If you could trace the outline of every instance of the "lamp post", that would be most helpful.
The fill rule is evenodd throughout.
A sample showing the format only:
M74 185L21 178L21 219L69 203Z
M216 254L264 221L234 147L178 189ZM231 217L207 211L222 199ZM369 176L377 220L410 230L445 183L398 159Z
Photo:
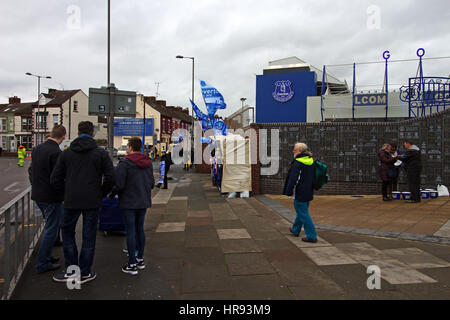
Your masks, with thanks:
M242 128L244 128L243 115L244 107L244 103L247 99L243 97L241 98L240 99L242 103L241 112L241 122Z
M179 55L177 55L176 58L179 59L191 59L192 61L192 95L191 99L194 103L195 102L194 99L194 57L187 57ZM191 110L191 115L193 119L194 117L193 107Z
M28 72L27 71L26 75L31 76L37 77L38 81L38 105L36 130L36 141L38 136L39 131L38 128L40 108L40 98L39 100L40 92L40 79L43 78L47 79L51 79L51 77L49 76L45 76L32 74ZM44 110L44 117L45 115L46 107ZM37 145L37 143L34 144Z

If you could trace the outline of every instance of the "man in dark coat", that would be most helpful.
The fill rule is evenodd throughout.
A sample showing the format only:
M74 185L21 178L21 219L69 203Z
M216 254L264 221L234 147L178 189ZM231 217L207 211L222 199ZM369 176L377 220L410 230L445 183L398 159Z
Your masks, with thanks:
M62 228L63 247L65 259L66 271L53 277L54 281L65 282L71 276L67 272L68 266L79 266L81 273L80 284L96 279L96 273L91 270L94 258L98 219L102 199L111 191L115 181L115 176L113 164L107 152L103 149L98 147L94 138L94 127L91 121L81 121L78 126L78 138L73 141L68 149L63 151L51 176L51 183L55 189L65 189L64 204L65 213ZM80 215L83 215L83 238L81 252L79 258L75 237L75 229Z
M45 225L42 239L38 255L36 269L38 273L55 270L60 268L60 264L56 263L60 259L52 257L51 253L59 232L62 221L63 221L64 211L62 203L64 196L63 188L58 189L51 186L50 182L50 178L61 152L59 145L65 139L66 133L66 129L61 125L56 125L52 130L50 136L46 141L35 148L32 153L32 162L28 170L29 174L29 179L32 187L31 198L36 204L41 211L45 221Z
M308 211L310 201L313 200L313 183L315 172L314 161L309 152L306 144L302 143L298 143L293 147L294 159L285 182L283 194L288 196L292 196L295 188L295 196L294 205L297 215L293 225L290 229L291 233L298 237L303 225L305 230L306 238L302 238L302 241L315 243L317 240L317 234L312 220Z
M398 156L399 160L403 161L407 176L408 187L411 194L411 200L407 201L410 203L417 203L421 201L420 186L420 177L422 169L420 149L415 145L412 144L411 141L404 141L404 146L406 150L405 154Z
M142 143L140 138L133 137L128 140L127 149L127 156L119 162L116 172L116 183L111 195L119 194L119 206L124 213L127 238L127 248L129 259L128 264L122 267L122 272L134 275L138 274L138 270L142 270L145 268L144 259L145 236L144 229L144 221L147 208L151 208L151 191L155 184L153 172L152 160L146 155L140 153Z

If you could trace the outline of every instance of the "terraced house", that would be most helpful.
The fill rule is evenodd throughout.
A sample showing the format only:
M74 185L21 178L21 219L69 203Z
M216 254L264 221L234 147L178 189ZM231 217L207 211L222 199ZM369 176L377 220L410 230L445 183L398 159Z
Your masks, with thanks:
M10 98L8 104L0 104L0 144L5 152L16 152L19 145L24 145L27 150L31 149L32 145L32 108L33 102L22 103L20 98L15 96Z

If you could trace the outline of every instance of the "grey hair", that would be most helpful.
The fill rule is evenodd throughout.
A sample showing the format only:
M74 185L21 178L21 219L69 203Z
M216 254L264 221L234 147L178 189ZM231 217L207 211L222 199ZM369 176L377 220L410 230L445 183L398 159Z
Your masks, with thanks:
M297 142L294 147L294 148L299 150L300 152L304 152L308 150L308 146L305 143Z
M389 146L390 148L390 144L385 143L384 145L383 143L382 150L386 150Z

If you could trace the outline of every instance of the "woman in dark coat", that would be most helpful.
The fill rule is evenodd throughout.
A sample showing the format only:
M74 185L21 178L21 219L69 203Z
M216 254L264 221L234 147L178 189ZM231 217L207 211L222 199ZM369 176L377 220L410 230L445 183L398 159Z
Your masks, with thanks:
M392 175L396 172L394 165L397 159L390 154L391 148L390 144L384 144L381 150L379 151L378 156L380 161L380 165L379 174L382 181L382 191L383 201L388 201L392 200L392 184L394 176Z

